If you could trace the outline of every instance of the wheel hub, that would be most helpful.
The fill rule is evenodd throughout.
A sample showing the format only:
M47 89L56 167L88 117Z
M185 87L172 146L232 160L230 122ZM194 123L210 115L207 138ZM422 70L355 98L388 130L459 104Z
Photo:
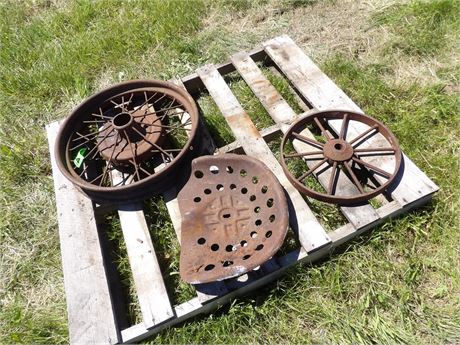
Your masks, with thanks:
M324 145L323 149L325 157L334 162L334 161L341 162L350 160L352 157L354 152L353 148L349 143L344 140L338 139L333 139L327 141Z
M161 120L153 111L151 112L147 109L138 109L132 112L122 112L113 117L113 119L103 126L100 130L97 139L99 145L98 149L102 157L106 160L111 161L116 165L122 166L128 164L134 160L141 162L146 160L152 157L152 145L158 145L160 140L164 135L163 127L154 127ZM150 116L144 116L147 112Z

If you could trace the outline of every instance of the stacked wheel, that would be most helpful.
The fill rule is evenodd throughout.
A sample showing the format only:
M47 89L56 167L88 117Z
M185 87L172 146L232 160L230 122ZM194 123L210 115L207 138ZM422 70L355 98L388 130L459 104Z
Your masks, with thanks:
M83 192L98 203L115 203L139 200L162 192L171 187L185 162L190 162L198 148L198 111L195 103L188 93L171 83L153 80L137 80L118 84L101 91L89 98L77 107L61 126L57 137L55 151L57 165L63 174Z

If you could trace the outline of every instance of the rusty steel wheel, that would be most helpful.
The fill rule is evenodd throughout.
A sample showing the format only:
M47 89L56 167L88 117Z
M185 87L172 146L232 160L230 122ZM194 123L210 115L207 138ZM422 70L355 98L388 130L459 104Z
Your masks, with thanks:
M311 197L325 202L346 205L354 204L368 200L384 191L395 178L401 163L401 152L397 140L387 127L380 122L368 116L350 111L332 110L317 112L297 120L288 130L285 134L281 146L281 163L288 178L299 191ZM345 175L355 187L336 188ZM352 128L354 135L350 134ZM381 158L385 157L384 163Z
M198 111L193 99L183 90L170 83L152 80L135 80L114 85L90 97L77 107L61 126L57 136L55 152L58 167L65 176L91 198L98 202L120 202L138 200L161 192L170 187L175 177L181 170L181 165L192 158L192 153L197 150Z

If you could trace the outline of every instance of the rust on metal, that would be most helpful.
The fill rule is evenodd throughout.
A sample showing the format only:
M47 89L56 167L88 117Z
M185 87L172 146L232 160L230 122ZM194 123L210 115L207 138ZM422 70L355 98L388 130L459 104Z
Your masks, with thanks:
M342 110L317 111L294 122L285 134L281 144L281 164L287 177L299 191L313 198L326 202L348 205L366 201L385 191L395 179L401 164L402 154L396 138L387 127L380 122L368 116L358 113ZM336 189L337 182L340 174L346 175L356 188L357 192L352 195L342 194L342 191ZM330 169L331 174L327 185L322 188L312 179ZM379 167L378 162L378 156L388 157L393 162L392 166ZM360 129L359 134L354 136L348 135L350 125ZM308 149L302 152L292 152L297 143ZM335 121L341 121L340 130L335 130L331 125ZM310 164L302 164L303 170L299 168L299 160ZM378 137L378 145L374 147L374 137Z
M192 172L189 180L177 197L182 217L180 272L182 279L193 284L204 283L238 276L255 268L273 256L282 244L288 228L288 209L284 191L273 173L260 161L244 155L223 154L221 155L200 157L192 160Z
M136 80L115 85L99 92L86 100L75 109L62 125L58 133L55 152L57 164L62 173L86 194L98 202L122 202L138 200L161 192L172 186L184 163L191 160L200 142L197 134L199 118L195 102L185 91L171 83L153 80ZM113 179L114 174L119 177Z

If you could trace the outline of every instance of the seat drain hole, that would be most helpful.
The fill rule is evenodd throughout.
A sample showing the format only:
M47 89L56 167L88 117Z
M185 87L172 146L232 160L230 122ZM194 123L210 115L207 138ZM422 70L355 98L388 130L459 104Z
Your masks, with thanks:
M202 237L198 239L197 242L197 243L201 245L205 244L206 240L206 239Z

